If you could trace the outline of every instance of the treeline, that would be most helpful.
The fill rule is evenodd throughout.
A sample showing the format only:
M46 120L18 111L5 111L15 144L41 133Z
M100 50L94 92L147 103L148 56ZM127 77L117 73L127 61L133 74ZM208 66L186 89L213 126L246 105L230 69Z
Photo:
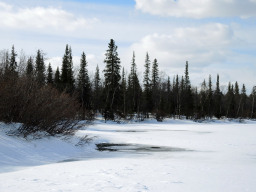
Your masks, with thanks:
M35 58L29 57L24 57L19 59L19 66L17 63L17 54L13 45L11 52L5 51L1 51L0 82L0 121L11 122L19 122L23 123L29 127L40 127L44 130L51 125L53 120L53 127L60 127L60 124L66 121L69 126L70 120L79 119L88 119L92 120L96 114L102 114L105 120L134 119L141 120L154 116L160 122L166 117L196 119L215 118L255 118L256 104L255 106L256 86L248 96L245 85L240 88L237 82L234 84L229 83L227 91L223 92L220 87L220 79L218 74L216 85L213 85L211 76L202 82L201 87L195 87L191 85L190 81L188 65L186 61L184 75L165 78L160 77L159 67L157 59L150 60L149 54L147 52L145 59L143 78L142 84L139 80L136 63L135 52L131 60L131 66L128 74L125 74L126 69L122 68L115 41L111 39L106 50L104 62L106 67L101 71L98 66L96 67L94 77L90 78L88 72L88 63L84 51L81 55L80 67L77 75L75 77L73 66L72 51L71 47L67 45L63 56L61 68L57 68L54 73L50 63L46 66L43 52L38 50ZM52 120L48 122L49 117L50 113L52 116Z

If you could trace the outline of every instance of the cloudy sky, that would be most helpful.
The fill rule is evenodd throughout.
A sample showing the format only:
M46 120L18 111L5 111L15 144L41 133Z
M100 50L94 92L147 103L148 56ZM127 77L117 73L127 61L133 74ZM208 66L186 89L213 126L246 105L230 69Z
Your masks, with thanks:
M133 51L135 51L138 69L142 75L145 55L148 51L151 60L158 58L160 70L172 78L176 74L183 75L185 62L189 60L190 76L193 85L197 86L211 74L215 84L216 74L220 74L221 83L226 84L237 80L239 84L246 83L249 93L256 81L256 0L135 0L11 0L0 0L0 49L10 49L13 44L18 52L23 49L27 55L35 55L37 49L42 49L54 68L60 64L67 43L72 46L75 66L79 66L80 55L84 51L89 62L89 68L92 72L98 64L102 72L104 68L104 55L109 41L112 37L118 46L118 50L122 64L128 72Z

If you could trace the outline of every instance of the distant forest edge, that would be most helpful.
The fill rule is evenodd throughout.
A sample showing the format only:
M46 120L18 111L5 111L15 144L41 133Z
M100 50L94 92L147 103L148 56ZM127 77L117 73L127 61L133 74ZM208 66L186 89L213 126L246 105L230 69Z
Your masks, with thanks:
M17 63L17 54L13 45L11 52L4 50L0 52L0 120L7 123L14 122L22 123L20 130L25 134L41 130L54 134L71 131L75 120L93 120L95 114L100 113L107 120L133 119L142 120L153 116L160 122L166 117L194 119L195 120L209 118L256 118L256 107L255 103L256 93L256 86L254 86L251 93L247 96L245 84L240 89L237 82L234 84L229 83L227 91L223 92L220 88L219 75L217 75L216 87L212 85L211 74L206 82L204 79L200 88L191 85L189 76L188 63L186 61L184 75L166 79L160 78L157 58L151 61L148 53L146 54L144 67L143 80L142 84L140 83L136 67L135 52L131 59L130 74L125 74L124 68L121 68L121 62L119 58L115 41L111 39L106 50L104 62L106 68L102 71L104 79L101 79L100 70L97 65L94 76L90 79L88 73L88 65L84 51L81 56L79 72L77 76L74 75L71 46L67 45L63 56L61 69L57 68L54 74L50 63L46 66L43 52L38 50L35 58L23 55Z

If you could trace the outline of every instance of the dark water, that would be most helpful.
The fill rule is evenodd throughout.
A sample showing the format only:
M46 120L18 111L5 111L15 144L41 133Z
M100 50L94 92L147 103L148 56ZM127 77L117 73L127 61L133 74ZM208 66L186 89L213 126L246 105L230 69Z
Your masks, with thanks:
M127 144L109 143L98 143L100 144L96 144L98 152L99 151L106 151L119 152L117 151L124 152L183 152L194 151L182 148L170 147L160 146L156 146L137 144Z

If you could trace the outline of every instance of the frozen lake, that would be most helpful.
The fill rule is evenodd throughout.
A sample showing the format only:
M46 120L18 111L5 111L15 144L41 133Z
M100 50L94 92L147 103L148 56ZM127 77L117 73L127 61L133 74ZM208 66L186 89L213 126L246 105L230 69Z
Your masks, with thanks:
M241 123L219 121L212 123L197 123L189 121L175 120L168 120L162 123L151 121L141 123L121 124L97 122L85 130L78 131L75 137L80 138L86 134L95 138L90 145L75 146L75 139L50 138L33 141L26 141L19 138L12 138L5 136L1 131L0 151L1 157L0 164L0 191L64 191L132 191L153 191L157 192L161 191L204 192L239 192L244 191L252 192L256 191L256 124L252 120Z

